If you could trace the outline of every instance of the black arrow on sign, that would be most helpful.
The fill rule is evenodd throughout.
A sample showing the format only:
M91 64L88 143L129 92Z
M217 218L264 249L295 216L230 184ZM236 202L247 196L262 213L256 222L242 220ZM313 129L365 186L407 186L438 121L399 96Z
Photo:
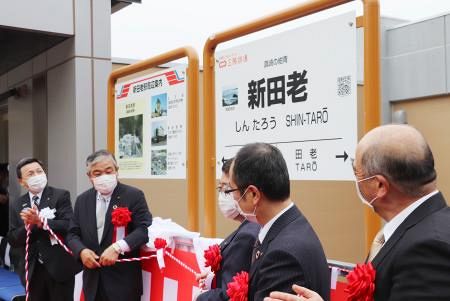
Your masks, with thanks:
M344 163L348 157L348 155L344 150L344 154L342 155L336 155L335 157L339 159L339 158L343 158L344 159Z

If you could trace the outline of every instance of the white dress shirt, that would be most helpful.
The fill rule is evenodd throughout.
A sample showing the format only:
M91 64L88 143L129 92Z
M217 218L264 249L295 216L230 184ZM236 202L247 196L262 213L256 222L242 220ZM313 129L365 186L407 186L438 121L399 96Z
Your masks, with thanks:
M98 211L101 204L100 202L104 201L106 204L106 208L105 215L107 211L108 210L111 199L112 193L108 195L101 195L98 191L97 193L96 210ZM119 240L116 242L119 246L122 254L125 252L129 252L130 250L130 248L126 241L122 239L123 240ZM102 199L103 197L103 201Z

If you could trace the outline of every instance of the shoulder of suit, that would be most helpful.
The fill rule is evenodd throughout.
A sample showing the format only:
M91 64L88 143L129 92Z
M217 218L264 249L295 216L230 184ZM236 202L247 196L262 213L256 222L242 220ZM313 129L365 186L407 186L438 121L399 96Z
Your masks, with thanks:
M446 241L448 244L450 241L450 207L445 207L429 215L407 230L405 235L407 239L411 242L419 242L437 240Z
M54 186L47 186L47 190L48 188L49 192L51 192L55 194L62 194L69 193L69 191L65 189L53 187Z
M243 224L241 228L240 227L239 232L244 232L248 233L253 234L256 236L257 236L261 228L259 224L251 222L246 222L248 223Z
M93 187L81 193L77 196L77 200L79 199L83 199L89 196L93 193L96 193L95 189Z
M139 188L125 184L119 182L119 187L117 187L123 191L126 191L132 193L144 193Z

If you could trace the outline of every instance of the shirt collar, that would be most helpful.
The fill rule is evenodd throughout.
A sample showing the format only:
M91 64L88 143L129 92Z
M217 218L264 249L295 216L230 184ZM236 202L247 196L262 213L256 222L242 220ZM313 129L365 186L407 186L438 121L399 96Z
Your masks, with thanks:
M36 195L37 197L38 195L39 201L40 202L43 192L43 189L40 193L34 194L30 192L28 192L30 200L31 201L34 199L32 198Z
M103 195L98 192L97 193L97 200L100 200L102 197L107 203L111 200L112 194L113 193L111 193L107 195Z
M278 218L284 213L291 208L294 204L295 203L291 202L290 203L287 207L282 210L268 222L262 227L258 235L259 241L262 243L264 239L269 231L271 227Z
M390 238L395 231L411 213L423 203L430 198L439 192L440 191L436 190L422 197L414 202L404 209L388 222L385 225L383 229L384 239L385 237L385 242Z

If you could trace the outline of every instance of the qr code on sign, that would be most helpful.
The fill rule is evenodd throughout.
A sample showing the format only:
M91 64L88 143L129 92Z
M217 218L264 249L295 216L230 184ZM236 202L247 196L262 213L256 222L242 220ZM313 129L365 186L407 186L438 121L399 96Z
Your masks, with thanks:
M337 92L338 96L342 96L340 97L346 96L351 94L351 77L349 74L348 76L344 76L340 77L337 78Z

